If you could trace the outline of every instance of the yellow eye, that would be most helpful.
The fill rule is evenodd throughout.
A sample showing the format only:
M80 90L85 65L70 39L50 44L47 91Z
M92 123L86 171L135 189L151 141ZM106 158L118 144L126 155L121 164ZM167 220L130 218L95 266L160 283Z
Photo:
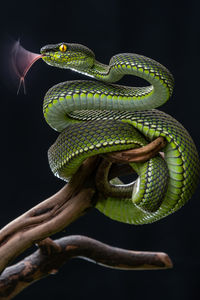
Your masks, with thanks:
M65 52L67 50L67 46L65 44L61 44L59 47L59 49L61 52Z

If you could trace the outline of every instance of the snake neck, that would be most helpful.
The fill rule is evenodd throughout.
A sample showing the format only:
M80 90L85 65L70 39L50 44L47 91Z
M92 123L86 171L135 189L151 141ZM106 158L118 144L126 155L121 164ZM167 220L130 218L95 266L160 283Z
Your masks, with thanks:
M68 68L79 73L95 79L110 83L112 83L116 82L122 78L124 76L121 74L117 74L116 72L112 72L111 66L109 65L104 64L96 60L94 60L93 64L90 66L86 65L82 66L76 66Z
M112 66L104 64L96 60L95 59L93 66L88 69L87 74L87 75L92 77L98 80L105 81L103 82L113 83L118 81L125 75L114 71Z
M112 57L108 65L102 63L94 59L93 65L75 69L74 70L90 77L94 78L99 81L103 81L109 83L113 83L118 81L125 75L130 75L134 76L139 77L147 81L151 86L147 86L138 88L143 96L146 95L146 97L153 96L156 104L154 107L158 107L164 103L169 99L172 94L174 85L174 80L172 74L164 66L153 60L141 55L126 53L122 53L124 54L119 54ZM139 100L138 92L137 88L133 87L133 89L129 88L129 96L136 96ZM150 96L149 91L152 91ZM147 107L148 110L151 107Z
M146 57L134 54L119 54L112 57L108 66L94 60L90 66L75 66L69 68L98 80L96 81L74 81L64 82L53 87L49 90L45 96L43 108L46 121L56 130L61 131L77 117L80 121L80 111L94 110L119 111L129 111L131 112L143 110L150 110L160 106L166 102L172 94L173 88L173 78L170 72L163 66L157 62ZM117 81L125 75L133 75L145 79L150 85L142 87L130 87L112 83ZM71 112L77 111L76 116L71 117Z

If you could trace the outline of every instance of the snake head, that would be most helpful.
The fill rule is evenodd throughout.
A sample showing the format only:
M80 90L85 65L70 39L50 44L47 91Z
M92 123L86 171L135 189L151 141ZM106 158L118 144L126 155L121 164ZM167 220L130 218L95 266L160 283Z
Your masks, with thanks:
M53 44L42 47L40 51L42 55L42 59L48 64L52 66L69 69L73 69L80 72L93 66L95 58L94 53L88 48L82 45L78 44L72 44L66 43L62 42L64 43Z

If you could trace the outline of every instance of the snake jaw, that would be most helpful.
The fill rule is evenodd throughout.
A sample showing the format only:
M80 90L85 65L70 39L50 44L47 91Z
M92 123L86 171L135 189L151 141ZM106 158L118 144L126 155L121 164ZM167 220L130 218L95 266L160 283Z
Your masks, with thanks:
M43 53L41 52L42 57L43 61L45 61L47 64L52 65L54 60L53 59L50 53L50 52Z

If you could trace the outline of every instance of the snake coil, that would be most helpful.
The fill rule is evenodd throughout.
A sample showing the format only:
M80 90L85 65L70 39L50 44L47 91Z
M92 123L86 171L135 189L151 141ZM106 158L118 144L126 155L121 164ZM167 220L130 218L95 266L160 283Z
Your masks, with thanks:
M42 58L49 65L73 70L91 77L97 80L87 80L69 81L57 84L46 93L43 106L44 115L47 122L53 129L61 132L56 141L50 148L48 152L50 167L55 175L65 180L69 180L86 158L98 154L141 147L146 145L151 141L160 136L165 138L164 158L158 155L143 163L130 163L131 167L137 172L138 177L130 191L130 186L113 185L109 195L102 197L96 206L101 212L113 219L123 222L134 224L143 224L156 221L174 212L186 203L194 192L199 180L200 166L198 155L194 142L184 127L176 120L165 113L155 109L167 101L172 94L174 83L173 77L167 69L156 61L141 55L125 53L116 55L111 58L109 65L105 65L97 61L93 52L83 45L63 43L48 45L41 49ZM151 84L143 87L130 87L113 84L127 74L141 77Z

